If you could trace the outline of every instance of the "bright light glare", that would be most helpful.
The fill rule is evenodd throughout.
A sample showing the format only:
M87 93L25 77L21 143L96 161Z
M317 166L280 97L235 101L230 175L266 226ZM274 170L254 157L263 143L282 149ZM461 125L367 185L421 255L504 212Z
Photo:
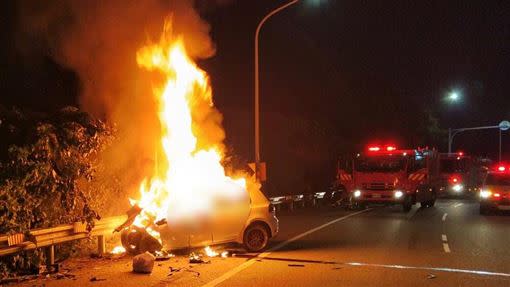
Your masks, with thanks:
M116 246L116 248L115 246L111 252L113 254L122 254L126 252L126 249L122 246Z
M506 167L502 166L500 166L497 168L499 169L497 170L502 172L506 170Z
M397 198L401 198L403 196L403 192L401 191L395 191L394 195L396 199Z
M463 190L463 186L459 184L457 184L452 187L452 188L455 192L459 192Z
M459 98L459 94L456 92L452 92L451 94L450 92L449 99L453 101L457 101Z
M489 198L492 194L493 193L487 190L482 190L480 193L480 197L483 198Z
M359 190L355 190L357 191L354 191L353 195L354 193L354 197L360 197L361 195L361 191Z

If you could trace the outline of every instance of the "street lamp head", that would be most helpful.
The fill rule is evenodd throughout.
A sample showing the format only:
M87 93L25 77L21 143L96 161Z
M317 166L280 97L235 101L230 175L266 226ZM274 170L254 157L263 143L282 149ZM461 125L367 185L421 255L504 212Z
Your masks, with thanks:
M456 91L452 92L451 92L448 97L451 101L455 101L459 100L459 96L458 92L454 92Z
M462 97L461 93L457 90L452 90L446 95L445 100L451 103L459 103L457 102L461 101Z

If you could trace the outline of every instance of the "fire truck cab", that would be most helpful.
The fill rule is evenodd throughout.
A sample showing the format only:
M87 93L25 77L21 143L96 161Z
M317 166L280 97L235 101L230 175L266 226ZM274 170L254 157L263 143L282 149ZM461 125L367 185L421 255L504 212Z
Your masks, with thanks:
M406 213L415 203L420 202L422 207L432 207L435 203L439 182L439 156L437 150L421 149L398 149L393 145L385 146L369 146L367 151L356 155L349 166L345 168L339 167L337 173L337 181L347 189L351 205L363 207L369 204L400 205Z
M480 165L475 163L475 160L471 157L466 155L462 152L456 153L440 153L440 194L446 196L458 196L456 197L474 195L483 181L483 174L480 169Z

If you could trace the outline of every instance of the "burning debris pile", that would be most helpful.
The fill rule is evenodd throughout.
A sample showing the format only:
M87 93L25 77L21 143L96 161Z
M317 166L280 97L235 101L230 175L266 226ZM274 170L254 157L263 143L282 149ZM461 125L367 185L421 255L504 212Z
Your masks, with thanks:
M217 120L219 113L215 110L212 99L212 93L207 74L197 66L187 54L182 38L173 35L171 23L167 22L159 42L145 46L138 50L136 57L138 65L157 76L163 82L157 84L153 92L159 107L159 119L161 126L161 137L158 139L163 157L155 159L159 164L154 170L154 174L141 182L139 190L140 194L139 199L129 199L132 207L128 212L128 220L115 230L121 232L122 244L126 251L132 254L148 252L156 255L163 250L190 247L198 243L191 238L199 238L204 234L211 233L213 229L223 223L221 213L227 207L239 215L247 214L249 210L248 186L258 188L255 182L246 182L253 179L240 176L234 178L227 175L222 165L224 132ZM207 256L219 256L210 249L206 249Z

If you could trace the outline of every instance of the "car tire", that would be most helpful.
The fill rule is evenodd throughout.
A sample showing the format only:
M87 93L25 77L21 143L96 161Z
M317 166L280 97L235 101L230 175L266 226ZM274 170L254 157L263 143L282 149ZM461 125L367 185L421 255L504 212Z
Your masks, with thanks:
M246 250L250 252L259 252L266 248L269 240L269 234L267 228L261 224L252 224L245 230L243 238L243 244Z

